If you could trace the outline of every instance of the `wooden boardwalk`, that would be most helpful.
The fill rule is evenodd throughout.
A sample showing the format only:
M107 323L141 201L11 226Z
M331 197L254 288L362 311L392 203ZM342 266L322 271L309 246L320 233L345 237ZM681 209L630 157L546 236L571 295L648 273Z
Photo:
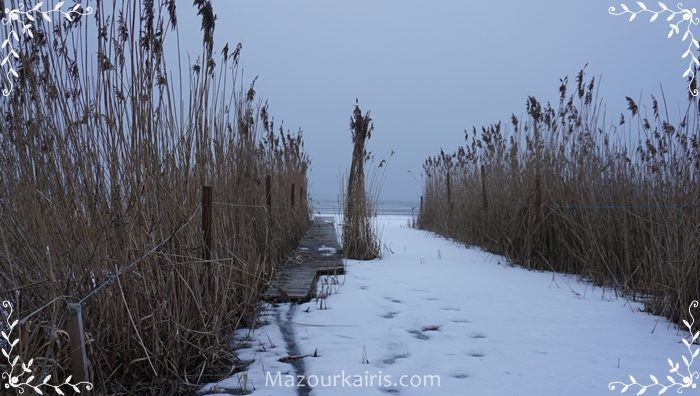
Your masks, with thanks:
M285 262L273 278L270 285L263 295L264 300L274 302L291 302L300 303L308 301L315 297L318 277L322 275L336 275L344 273L344 267L334 223L334 219L330 217L315 217L309 229L290 259Z

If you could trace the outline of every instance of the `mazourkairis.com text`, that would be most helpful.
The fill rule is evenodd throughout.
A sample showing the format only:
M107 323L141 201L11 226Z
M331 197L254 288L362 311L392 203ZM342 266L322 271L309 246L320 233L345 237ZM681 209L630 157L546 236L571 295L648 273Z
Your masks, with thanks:
M340 374L324 375L301 375L283 374L280 372L266 372L265 387L312 387L333 388L337 387L354 388L373 387L436 388L440 387L441 379L439 375L425 374L427 375L403 375L396 377L390 374L384 374L380 371L371 375L367 370L362 374L351 374L347 373L343 370Z

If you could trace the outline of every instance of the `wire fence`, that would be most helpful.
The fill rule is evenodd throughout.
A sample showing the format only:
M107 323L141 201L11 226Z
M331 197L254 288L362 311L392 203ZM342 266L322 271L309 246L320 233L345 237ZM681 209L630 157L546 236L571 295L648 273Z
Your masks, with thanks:
M82 306L112 284L119 283L119 278L153 255L159 252L187 227L192 223L198 213L202 213L202 223L204 235L204 249L205 259L209 253L211 242L211 226L207 228L204 223L211 225L212 217L211 209L213 205L237 208L257 209L269 208L269 201L267 205L244 205L222 202L211 202L211 187L203 185L202 194L202 204L196 206L192 214L167 237L149 249L136 259L107 275L106 279L77 301L73 297L66 295L58 296L19 320L18 324L23 324L46 309L58 302L63 302L66 307L68 330L72 350L71 359L75 378L81 381L87 380L89 376L87 369L88 365L87 358L82 318ZM6 331L8 314L0 308L0 330ZM0 342L0 346L8 346ZM21 289L16 287L15 291Z
M65 304L66 321L71 351L71 361L74 377L79 380L87 380L89 376L82 315L82 307L110 286L116 283L121 287L120 278L131 271L150 257L160 252L189 226L193 224L197 215L201 213L203 262L209 261L213 244L213 219L212 210L213 206L235 209L265 210L268 217L272 215L272 187L271 178L268 174L266 178L266 189L263 204L242 204L230 202L212 201L212 186L202 186L201 204L197 204L191 215L164 239L146 250L143 254L134 260L107 274L100 284L96 284L94 274L92 276L92 288L85 295L78 299L74 296L66 295L57 296L18 321L21 325L60 301ZM291 184L290 205L294 209L297 192L299 201L306 197L304 185L296 191L294 182ZM8 313L0 308L0 330L7 331L2 326L7 324ZM17 292L29 286L25 285L11 290L5 290L5 293ZM227 253L240 260L232 251ZM130 317L133 327L137 326ZM47 280L33 283L40 284Z
M268 207L264 205L249 205L239 204L220 202L212 202L212 204L222 206L232 207L241 208L261 209L265 209Z
M77 301L78 304L83 305L102 290L115 282L117 278L127 273L133 268L154 254L158 252L178 235L185 228L190 225L202 208L202 205L198 205L190 217L165 239L148 250L138 258L114 272L107 275L106 279L98 285L97 285L87 294ZM22 324L53 304L59 301L68 302L71 296L63 295L55 298L41 307L21 319L18 323ZM267 205L250 205L222 202L212 202L213 205L236 208L253 209L268 209ZM20 288L14 289L5 291L11 292Z
M171 241L194 220L197 214L203 209L204 205L197 205L191 216L166 238L148 250L142 255L135 260L125 265L114 272L107 275L106 279L98 285L94 286L90 292L78 300L77 304L83 305L108 286L113 284L119 277L127 273L136 266L154 254L158 252ZM226 207L248 209L269 209L271 205L270 197L269 185L266 195L268 203L264 205L241 204L226 202L209 202L209 205L214 205ZM57 302L62 301L68 304L71 296L64 295L55 298L21 319L18 323L22 324ZM5 292L13 292L25 287L10 289ZM302 193L303 189L298 192Z
M169 243L177 234L192 222L200 208L199 205L191 216L190 216L188 220L181 225L172 234L138 258L129 264L121 268L114 273L110 274L104 282L95 288L81 299L78 303L82 305L84 303L100 291L105 287L113 283L120 276L128 272L129 270L137 265Z

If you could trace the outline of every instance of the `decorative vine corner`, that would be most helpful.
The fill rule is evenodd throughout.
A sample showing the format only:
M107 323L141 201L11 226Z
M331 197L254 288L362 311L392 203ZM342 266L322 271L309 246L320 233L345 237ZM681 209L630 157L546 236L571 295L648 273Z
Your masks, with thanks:
M56 394L61 395L65 394L61 387L70 388L75 392L79 394L81 385L86 390L93 390L93 384L89 382L85 382L71 383L72 376L68 376L63 382L57 385L49 383L51 379L51 375L45 376L40 382L36 382L37 378L32 374L35 369L32 369L33 359L30 359L26 364L20 361L20 356L13 354L14 349L19 342L19 339L12 339L12 332L18 326L19 320L10 321L13 310L12 304L8 301L3 301L2 306L6 309L10 309L8 314L3 313L5 323L2 323L3 331L0 331L3 341L0 345L3 357L7 360L10 370L9 372L5 371L1 372L1 377L8 382L2 386L6 389L15 388L19 393L23 393L26 388L31 389L37 394L41 395L45 392L41 388L51 388Z
M691 303L688 309L691 319L690 324L687 320L683 320L683 324L688 328L689 336L681 339L688 350L688 356L682 354L682 360L685 367L681 368L680 363L672 361L670 358L667 360L670 367L669 373L666 377L667 383L660 382L656 376L649 374L651 382L647 384L639 383L631 374L629 377L630 383L616 381L608 384L609 390L616 390L618 386L622 386L620 392L624 393L631 388L639 388L637 395L642 395L646 393L647 389L657 387L659 388L658 395L666 393L669 389L676 388L676 393L681 394L688 388L697 389L697 384L696 380L700 379L700 374L697 370L693 371L692 366L695 360L700 354L700 348L693 349L694 342L700 337L700 331L693 333L692 329L695 319L692 313L692 308L697 308L699 304L697 300ZM680 379L679 383L676 379Z
M676 35L680 36L682 31L682 42L689 42L686 50L682 55L683 59L690 58L687 68L683 74L683 78L689 78L690 82L688 86L689 92L694 96L698 96L698 90L695 83L696 71L700 65L700 61L692 51L700 48L700 42L695 37L692 31L692 27L700 24L700 18L696 18L697 8L684 8L683 3L676 4L677 11L670 8L663 2L658 2L659 10L649 9L644 2L638 0L637 4L639 9L635 11L631 9L624 3L620 5L622 11L618 11L615 7L610 7L608 11L611 15L619 16L624 15L629 15L629 21L632 22L641 14L646 14L651 15L650 22L655 22L660 16L664 16L669 24L670 30L668 34L669 39Z
M48 23L52 23L51 14L58 14L63 16L68 22L72 22L81 16L92 14L94 10L90 7L84 7L79 3L75 4L66 11L62 9L65 3L62 1L55 4L53 9L45 11L41 10L43 2L38 2L31 8L25 8L25 3L19 3L17 9L11 9L7 8L3 11L5 16L0 21L5 27L4 31L8 34L2 41L0 48L0 66L6 85L2 90L2 96L9 96L14 89L14 84L13 80L19 77L17 70L16 63L20 61L20 55L17 49L22 37L28 36L31 40L34 36L33 29L40 19Z

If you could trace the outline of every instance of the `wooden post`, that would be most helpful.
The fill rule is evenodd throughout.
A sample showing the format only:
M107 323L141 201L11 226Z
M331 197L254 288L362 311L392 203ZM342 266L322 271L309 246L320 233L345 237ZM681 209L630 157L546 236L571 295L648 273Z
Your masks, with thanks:
M70 344L72 375L77 382L89 381L87 358L83 326L82 311L82 305L79 303L67 303L67 310L68 314L67 323L67 328L70 339Z
M266 206L269 212L270 209L271 211L272 205L272 194L271 187L272 189L271 182L271 176L267 174L266 179Z
M535 203L538 214L542 203L542 198L541 177L539 173L539 172L538 172L535 177L536 191L535 195L536 203Z
M294 208L295 204L295 185L293 182L291 185L291 196L290 194L291 200L291 207Z
M420 212L422 215L423 211L423 203L424 199L422 195L420 198Z
M482 206L483 210L487 210L488 208L488 203L486 187L486 183L485 176L486 178L485 168L483 164L481 166L481 173L482 195Z
M203 256L204 260L211 260L212 236L212 186L202 186L202 229L204 238L203 249Z
M450 173L448 170L447 175L446 181L447 193L447 202L450 203L451 203L451 180Z

